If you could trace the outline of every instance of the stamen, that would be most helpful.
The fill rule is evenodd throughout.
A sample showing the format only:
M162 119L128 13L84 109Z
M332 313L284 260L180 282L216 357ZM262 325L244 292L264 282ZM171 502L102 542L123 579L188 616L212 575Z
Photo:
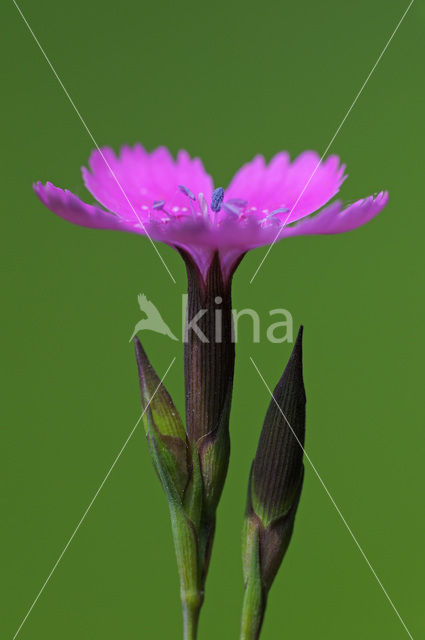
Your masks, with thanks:
M203 193L199 193L198 195L198 199L200 210L203 216L206 218L208 217L208 205L205 198Z
M286 213L290 211L290 209L288 208L283 207L272 211L272 212L269 213L268 217L274 216L276 214L282 213Z
M194 200L196 200L195 196L190 189L189 189L183 185L178 185L179 190L185 195L191 199Z
M159 201L154 201L152 207L153 209L158 210L163 210L163 208L165 204L165 200L161 200Z
M217 213L220 211L221 207L224 197L224 188L220 187L214 190L212 197L211 208L213 212Z
M235 217L239 218L239 217L241 213L240 209L236 206L228 203L230 202L228 201L222 205L223 210L228 214Z
M238 198L232 198L228 200L227 199L227 203L235 205L240 207L244 207L247 206L248 202L248 201Z

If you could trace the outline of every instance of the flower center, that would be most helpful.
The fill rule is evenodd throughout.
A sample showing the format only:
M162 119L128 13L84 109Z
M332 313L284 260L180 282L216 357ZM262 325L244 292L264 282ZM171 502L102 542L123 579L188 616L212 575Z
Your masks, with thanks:
M278 223L280 219L278 214L285 214L290 210L283 205L271 211L268 209L259 209L255 206L248 207L248 201L241 198L230 198L224 202L225 190L221 187L216 188L213 192L210 207L203 193L200 193L196 196L186 185L178 184L177 188L188 200L188 206L176 206L166 207L166 200L158 200L153 202L152 209L166 216L161 218L161 222L168 222L172 219L179 219L187 217L199 218L200 215L207 223L213 227L220 226L226 218L244 223L246 219L252 216L262 227L272 225ZM218 216L219 212L223 212L221 216Z

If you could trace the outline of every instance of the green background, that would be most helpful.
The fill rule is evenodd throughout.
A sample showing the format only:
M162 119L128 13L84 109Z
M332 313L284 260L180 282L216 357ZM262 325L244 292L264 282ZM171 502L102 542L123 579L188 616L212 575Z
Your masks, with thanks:
M270 386L274 386L289 356L290 345L273 345L263 340L269 309L285 306L305 328L305 379L308 397L307 451L414 637L423 637L423 462L425 437L423 423L423 263L425 220L423 211L424 9L417 1L412 8L331 148L348 164L349 177L341 196L349 201L388 187L391 200L385 211L367 227L342 236L291 239L276 245L252 285L248 283L265 250L252 251L238 270L234 284L234 307L255 307L264 322L262 343L253 345L248 319L240 334L231 429L233 457L218 516L218 529L200 629L200 640L237 638L242 594L240 538L248 471L269 397L249 359L252 355ZM141 291L153 300L174 331L179 331L185 275L182 259L168 246L158 247L178 282L173 284L146 238L72 227L46 211L30 190L32 181L48 179L86 198L79 171L94 146L11 1L2 3L3 116L2 256L4 281L2 315L3 359L1 453L1 556L0 637L11 639L141 412L134 356L128 339L140 315L136 296ZM270 156L285 147L294 155L307 148L324 150L406 7L408 2L360 1L171 2L76 0L68 3L22 0L22 9L100 146L142 141L150 150L160 144L201 156L218 185L227 183L235 170L257 152ZM20 633L27 640L146 638L181 638L177 578L166 504L150 463L141 426L129 443ZM393 639L408 637L309 464L292 545L273 587L262 638ZM143 341L160 375L177 356L166 383L177 405L183 411L182 344L148 332Z

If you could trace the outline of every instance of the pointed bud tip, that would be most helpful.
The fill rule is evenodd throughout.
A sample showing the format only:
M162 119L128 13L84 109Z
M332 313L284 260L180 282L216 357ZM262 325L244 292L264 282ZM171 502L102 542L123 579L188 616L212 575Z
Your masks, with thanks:
M149 359L140 341L136 336L134 341L140 386L141 396L142 408L146 413L146 418L147 422L152 421L159 434L165 436L176 436L186 443L186 434L184 426L179 413L176 408L163 382L159 377Z
M151 378L153 373L154 381L157 377L150 362L144 349L138 337L134 336L134 342L136 359L138 370L140 383L141 387L145 387L149 384L148 381L148 377Z
M303 343L302 345L304 327L301 324L291 353L291 354L282 376L275 390L279 395L279 389L284 385L289 383L291 378L296 385L300 400L302 397L304 402L306 401L305 390L303 378Z
M133 338L133 342L135 349L136 353L136 357L140 356L139 355L139 354L145 357L146 359L146 354L140 341L137 335Z
M291 359L295 356L302 359L302 342L303 338L304 326L300 325L298 332L297 337L294 344L293 350L291 354Z

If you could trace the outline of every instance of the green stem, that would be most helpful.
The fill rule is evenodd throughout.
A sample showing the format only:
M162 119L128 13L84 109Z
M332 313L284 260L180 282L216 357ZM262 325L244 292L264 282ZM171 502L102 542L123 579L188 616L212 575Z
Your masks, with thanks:
M264 616L265 602L264 604L262 593L258 585L250 580L246 586L245 590L242 614L240 640L257 640L259 639Z
M244 568L245 588L242 612L240 640L257 640L259 639L265 611L266 599L261 579L260 570L259 537L259 533L255 524L248 521L245 528L244 535Z
M198 592L189 596L187 594L182 599L183 622L184 628L184 640L196 640L200 610L202 605L202 597Z
M187 515L181 505L169 503L173 535L180 581L180 589L184 628L184 640L196 640L198 621L203 599L203 594L200 585L201 580L198 556L198 549L196 532L193 523Z

